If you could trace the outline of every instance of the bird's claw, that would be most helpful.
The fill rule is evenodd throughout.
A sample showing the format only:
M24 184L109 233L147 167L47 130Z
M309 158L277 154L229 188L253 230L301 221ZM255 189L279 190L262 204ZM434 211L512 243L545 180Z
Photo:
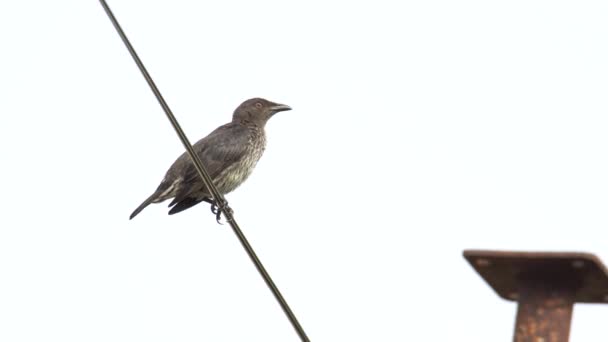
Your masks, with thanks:
M218 224L222 225L221 220L220 222L222 212L223 210L227 210L228 211L232 214L232 209L228 207L228 203L225 201L219 205L218 205L217 201L213 201L211 205L211 212L216 216L216 220Z

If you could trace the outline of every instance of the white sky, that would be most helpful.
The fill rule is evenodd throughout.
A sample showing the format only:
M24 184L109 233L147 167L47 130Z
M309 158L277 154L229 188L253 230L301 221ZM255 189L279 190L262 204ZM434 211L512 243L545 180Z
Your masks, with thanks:
M589 251L608 261L608 101L608 3L604 1L387 1L347 2L223 1L219 2L122 0L109 2L192 142L229 120L236 105L255 95L291 105L295 110L277 115L267 126L268 149L249 181L227 197L241 226L313 341L509 341L512 335L516 305L499 299L460 256L463 248ZM217 226L206 204L170 217L165 205L152 205L130 222L129 213L154 190L169 166L184 149L97 1L4 1L0 6L0 139L3 181L0 222L0 341L295 341L299 340L228 226ZM571 341L608 341L608 306L576 305Z

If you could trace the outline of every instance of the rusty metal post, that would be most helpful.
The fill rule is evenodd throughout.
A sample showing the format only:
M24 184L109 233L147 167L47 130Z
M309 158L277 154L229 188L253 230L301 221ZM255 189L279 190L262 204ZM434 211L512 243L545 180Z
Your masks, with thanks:
M574 303L608 303L608 271L595 255L584 253L544 253L467 250L463 253L465 258L498 295L507 300L517 301L518 305L514 337L514 342L568 342Z
M518 292L518 305L514 341L517 342L534 342L538 341L557 342L567 342L569 334L574 301L575 290L569 287L559 288L552 288L553 284L541 280L523 281ZM561 287L559 283L556 284Z

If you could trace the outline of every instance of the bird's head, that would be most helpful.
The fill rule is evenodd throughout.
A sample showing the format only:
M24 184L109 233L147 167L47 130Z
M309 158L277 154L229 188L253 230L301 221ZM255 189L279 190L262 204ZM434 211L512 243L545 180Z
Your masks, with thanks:
M234 112L232 121L259 124L264 125L268 120L271 117L278 112L292 110L289 106L272 102L261 98L252 98L242 103Z

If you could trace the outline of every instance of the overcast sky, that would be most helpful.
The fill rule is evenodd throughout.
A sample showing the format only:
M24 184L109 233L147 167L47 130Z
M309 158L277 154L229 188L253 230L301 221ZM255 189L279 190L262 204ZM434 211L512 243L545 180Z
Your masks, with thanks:
M229 120L234 109L245 99L258 96L293 106L293 111L277 114L267 125L268 147L258 166L246 183L227 197L241 226L313 341L510 341L513 332L516 304L499 299L460 256L464 248L593 252L608 263L608 19L607 1L315 1L108 1L192 142ZM295 341L299 340L229 227L217 225L206 204L170 217L164 204L151 205L131 222L127 216L154 190L183 147L97 1L4 1L0 6L0 142L2 186L0 225L0 341ZM576 305L571 341L608 341L608 305Z

